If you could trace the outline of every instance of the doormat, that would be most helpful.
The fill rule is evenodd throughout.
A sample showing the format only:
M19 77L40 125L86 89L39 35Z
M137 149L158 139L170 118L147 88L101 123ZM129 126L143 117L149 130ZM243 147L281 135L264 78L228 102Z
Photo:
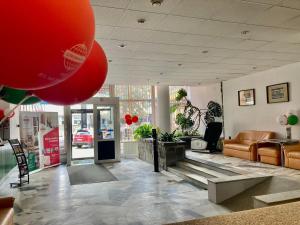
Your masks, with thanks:
M88 184L95 183L108 182L113 181L117 181L117 178L106 168L102 165L91 164L88 164L84 165L78 165L67 167L70 183L72 185Z

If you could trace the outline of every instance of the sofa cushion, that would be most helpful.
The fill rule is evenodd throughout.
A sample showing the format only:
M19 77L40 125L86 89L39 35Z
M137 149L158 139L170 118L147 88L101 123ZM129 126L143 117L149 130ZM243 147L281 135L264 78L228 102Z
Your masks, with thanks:
M13 225L13 209L11 208L0 208L0 225Z
M226 144L224 147L231 149L233 149L243 151L250 151L250 146L248 145L242 144L233 143L229 144Z
M292 151L287 154L288 158L291 158L300 159L300 152L298 151Z
M258 154L263 156L267 156L279 158L281 157L281 153L279 149L274 148L270 147L263 147L258 149Z

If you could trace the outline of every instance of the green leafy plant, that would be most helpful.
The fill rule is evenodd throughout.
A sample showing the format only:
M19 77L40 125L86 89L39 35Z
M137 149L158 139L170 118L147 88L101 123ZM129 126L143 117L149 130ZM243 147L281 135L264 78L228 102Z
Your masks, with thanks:
M134 130L134 138L135 140L139 140L145 138L151 138L152 136L152 132L153 126L150 124L143 124L138 127L138 128Z
M178 142L179 140L176 135L176 130L171 133L165 132L160 134L159 137L159 141L164 142Z
M197 134L201 123L207 124L215 121L215 117L221 117L223 112L221 107L218 103L211 101L207 104L207 109L200 109L192 104L191 101L187 97L187 91L181 88L176 94L175 101L176 99L176 103L172 105L170 109L171 113L180 112L176 116L175 123L179 126L176 130L180 130L183 136L192 136ZM204 116L204 118L201 117Z

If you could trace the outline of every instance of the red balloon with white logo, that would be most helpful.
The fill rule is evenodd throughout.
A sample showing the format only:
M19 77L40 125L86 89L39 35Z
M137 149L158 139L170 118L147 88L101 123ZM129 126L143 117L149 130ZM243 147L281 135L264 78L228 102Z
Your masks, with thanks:
M55 85L71 76L79 69L86 59L89 54L93 44L95 29L95 21L93 11L91 6L89 0L9 0L5 1L1 1L0 14L1 27L0 44L0 84L18 89L29 90L39 89Z
M107 73L107 59L103 50L100 45L95 41L91 53L87 59L82 67L72 76L66 80L54 86L39 90L35 90L31 92L41 99L50 103L58 105L70 105L79 103L84 101L95 95L100 89L103 85L105 81Z

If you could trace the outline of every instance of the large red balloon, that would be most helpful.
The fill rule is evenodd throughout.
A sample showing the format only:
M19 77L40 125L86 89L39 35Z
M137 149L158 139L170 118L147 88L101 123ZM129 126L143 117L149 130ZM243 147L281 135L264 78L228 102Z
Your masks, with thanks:
M84 62L89 54L93 44L95 29L95 21L93 11L88 0L9 0L5 1L1 1L0 14L0 25L1 29L0 42L0 84L14 88L26 90L40 89L54 85L66 79L75 73Z
M32 91L32 93L41 99L50 103L58 105L70 105L79 103L84 101L88 99L97 93L102 86L106 78L107 72L107 59L103 50L100 45L95 41L91 53L82 67L72 76L63 82L51 87L44 89Z

